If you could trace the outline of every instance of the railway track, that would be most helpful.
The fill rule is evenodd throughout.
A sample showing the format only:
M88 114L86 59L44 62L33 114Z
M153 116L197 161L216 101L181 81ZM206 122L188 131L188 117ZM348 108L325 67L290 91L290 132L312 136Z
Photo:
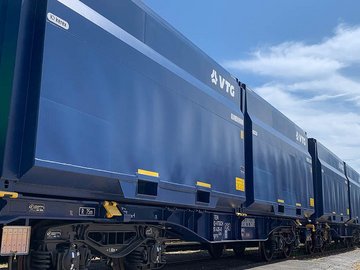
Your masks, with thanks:
M326 250L320 253L306 254L304 249L302 248L294 250L289 258L284 258L276 257L273 261L266 263L268 262L261 261L257 248L250 248L246 249L244 256L240 257L235 256L232 250L226 249L223 256L217 259L213 259L206 250L199 249L200 246L194 243L187 245L171 245L170 251L166 253L167 257L167 265L162 269L167 270L196 270L201 269L205 270L226 269L234 269L239 270L262 266L288 260L307 260L335 255L356 249L356 247L346 248L337 246L333 244L328 246ZM92 266L89 270L109 270L111 269L103 264L103 263L99 262ZM0 269L7 270L7 264L0 265ZM182 250L186 247L190 247L190 250Z
M226 250L221 258L217 259L212 259L206 250L169 252L167 256L168 263L164 269L167 270L184 270L182 269L191 270L206 269L210 270L214 269L247 269L255 267L262 266L269 264L293 259L300 260L307 260L334 255L355 249L355 247L350 248L340 247L333 245L331 245L324 251L320 253L306 254L304 249L302 248L293 251L293 252L289 258L282 258L278 257L269 263L261 261L257 248L247 249L243 257L236 257L232 251L233 250Z

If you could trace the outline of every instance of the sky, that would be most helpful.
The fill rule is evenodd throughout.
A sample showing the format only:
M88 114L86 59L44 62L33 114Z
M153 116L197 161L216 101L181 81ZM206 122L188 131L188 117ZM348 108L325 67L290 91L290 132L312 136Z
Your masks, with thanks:
M151 8L205 52L225 67L241 81L245 83L307 132L309 137L316 138L360 173L360 0L292 0L275 0L271 1L259 0L142 0Z

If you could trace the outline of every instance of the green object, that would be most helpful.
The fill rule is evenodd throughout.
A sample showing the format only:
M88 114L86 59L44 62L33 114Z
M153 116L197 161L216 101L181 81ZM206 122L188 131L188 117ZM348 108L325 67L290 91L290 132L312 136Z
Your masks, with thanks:
M0 0L0 175L2 175L3 163L7 132L9 120L9 115L14 73L19 26L21 9L21 0Z

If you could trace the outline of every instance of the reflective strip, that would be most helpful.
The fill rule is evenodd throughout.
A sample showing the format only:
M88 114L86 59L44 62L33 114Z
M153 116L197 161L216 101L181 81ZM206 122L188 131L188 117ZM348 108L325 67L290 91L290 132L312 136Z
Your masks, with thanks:
M203 182L198 181L196 184L198 186L207 188L211 188L212 187L211 184Z
M310 206L313 207L314 207L314 198L310 198Z
M285 201L281 199L278 199L277 202L280 203L285 203Z
M241 191L243 191L244 193L245 189L245 180L242 178L236 177L236 190Z
M300 203L296 203L297 208L298 207L301 207L303 205Z
M151 171L140 169L139 168L137 173L141 175L144 175L154 177L159 177L159 174L160 173Z

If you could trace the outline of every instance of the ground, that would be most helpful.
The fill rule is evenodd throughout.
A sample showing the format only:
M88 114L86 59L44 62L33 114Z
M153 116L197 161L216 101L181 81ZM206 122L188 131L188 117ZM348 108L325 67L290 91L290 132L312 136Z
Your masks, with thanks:
M311 257L304 256L295 256L287 260L276 260L272 263L262 263L257 253L248 252L246 257L239 259L233 256L231 251L227 251L223 257L217 260L210 259L206 252L194 252L194 254L183 254L175 261L185 261L178 264L170 264L164 269L169 270L219 270L241 270L245 269L260 270L301 270L305 269L324 270L341 270L345 269L354 270L360 270L360 247L346 252L344 251L335 251L331 252L325 256L316 255ZM195 261L195 257L198 259Z
M360 270L360 249L355 249L355 250L347 252L329 256L319 258L305 259L300 260L294 259L271 264L258 267L250 268L253 270L300 270L304 269L325 270L341 270L345 269Z
M258 256L254 254L250 254L242 259L235 258L230 251L226 252L224 257L217 260L210 259L206 252L201 251L197 252L182 254L176 254L176 257L181 256L174 261L185 261L182 263L170 264L164 269L173 270L216 270L224 269L229 270L241 270L245 269L260 270L328 270L360 270L360 248L355 249L350 251L344 252L333 253L327 256L311 258L301 257L300 259L295 257L287 260L279 260L272 263L266 263L260 262ZM0 269L7 269L6 265L0 265Z

